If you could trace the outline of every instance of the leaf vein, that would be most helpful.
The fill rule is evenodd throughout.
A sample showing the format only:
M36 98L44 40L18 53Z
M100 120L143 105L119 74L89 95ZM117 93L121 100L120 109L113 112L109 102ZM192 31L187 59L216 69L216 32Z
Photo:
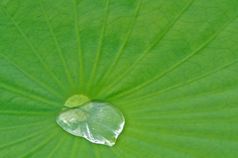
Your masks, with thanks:
M196 50L187 56L179 62L161 74L160 74L157 76L156 76L150 80L130 90L126 91L123 93L122 93L116 97L114 98L120 98L124 96L132 93L150 84L164 76L178 67L188 60L195 56L198 53L206 47L204 46L206 46L218 36L222 31L223 30L237 17L237 14L227 22L210 38Z
M90 89L92 84L93 84L94 78L94 77L96 74L97 69L100 57L101 56L102 46L103 41L106 28L107 19L108 13L109 8L110 0L107 0L106 8L105 10L105 14L104 18L103 25L100 37L99 46L98 44L98 49L95 61L91 75L89 81L88 89Z
M111 72L117 63L127 43L130 36L135 23L137 17L139 12L142 1L143 0L140 0L138 3L138 5L136 9L135 14L130 25L129 30L124 41L117 54L116 57L108 70L104 76L100 84L104 84L107 80L107 79L109 76Z
M6 9L1 6L0 6L5 13L6 13L7 17L9 17L10 18L12 22L20 33L26 42L32 50L40 62L47 71L54 79L63 90L65 88L63 87L61 82L59 80L48 67L44 62L42 58L40 57L39 53L30 41L28 37L26 35L21 28L13 18L7 11Z
M81 87L84 83L84 75L83 60L83 55L81 41L79 30L78 21L78 12L77 7L76 0L74 0L74 5L75 21L75 26L77 39L78 51L79 56L80 70L79 68L80 72L79 74L80 76L80 85Z
M41 130L31 135L27 135L27 136L16 140L10 143L4 144L0 146L0 150L2 148L7 148L5 147L11 146L24 141L27 140L28 140L37 136L50 129L54 127L52 125L51 127Z
M42 0L39 0L40 6L44 15L45 19L51 34L53 38L54 42L56 46L56 48L60 57L62 63L64 67L65 71L66 74L69 82L71 86L72 88L73 86L73 81L67 66L66 63L66 62L62 53L62 51L60 47L57 39L54 32L52 27L49 21L49 19L47 15L43 5L41 1Z
M57 102L53 102L53 101L46 100L40 97L33 94L29 94L23 91L17 89L11 86L7 85L3 83L0 83L0 87L4 89L20 95L25 96L25 97L30 98L34 100L37 100L43 103L49 104L50 105L58 107L57 106Z
M174 25L184 12L187 10L194 0L191 0L182 10L174 19L164 31L146 50L132 65L132 66L125 71L125 73L124 73L110 84L103 90L97 95L99 95L106 91L110 88L112 87L121 81L130 71L134 69L134 68L148 53L153 49L155 45L159 43L161 39L165 36Z
M187 81L187 82L175 85L175 86L168 87L168 88L154 93L147 95L143 97L137 98L139 99L133 99L129 101L131 102L136 101L144 99L158 95L174 89L181 87L196 81L204 78L212 74L217 72L234 64L237 62L238 62L238 59L235 60L224 65L216 69L205 74L192 79Z
M41 86L46 90L50 92L54 95L59 98L61 98L61 94L60 94L56 91L50 88L40 81L27 72L18 65L12 61L10 59L0 52L0 57L1 55L4 60L12 65L22 73L36 83Z

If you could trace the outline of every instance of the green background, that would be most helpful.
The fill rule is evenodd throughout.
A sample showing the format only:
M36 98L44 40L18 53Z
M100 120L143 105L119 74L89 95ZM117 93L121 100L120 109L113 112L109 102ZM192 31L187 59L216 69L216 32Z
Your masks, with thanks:
M238 43L238 0L232 0L104 0L0 0L0 157L6 158L27 157L55 157L59 158L72 157L114 157L131 158L135 157L202 158L238 158L238 152ZM92 99L98 99L110 102L119 108L125 116L126 124L116 143L113 147L93 144L82 138L73 136L65 132L56 124L55 119L67 98L75 94L83 94Z

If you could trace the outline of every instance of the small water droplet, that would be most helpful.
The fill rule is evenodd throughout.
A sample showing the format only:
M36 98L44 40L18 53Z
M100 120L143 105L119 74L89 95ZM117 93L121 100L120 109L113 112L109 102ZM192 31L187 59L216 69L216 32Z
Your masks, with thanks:
M90 101L82 105L83 106L67 109L60 112L56 119L57 124L63 128L67 132L76 136L83 137L93 143L107 145L112 147L115 143L117 138L122 131L125 123L124 117L120 110L113 105L107 102L95 101Z
M90 100L89 98L83 95L79 94L75 95L74 95L67 99L65 103L65 106L68 107L72 108L73 107L77 107L81 105L82 105Z

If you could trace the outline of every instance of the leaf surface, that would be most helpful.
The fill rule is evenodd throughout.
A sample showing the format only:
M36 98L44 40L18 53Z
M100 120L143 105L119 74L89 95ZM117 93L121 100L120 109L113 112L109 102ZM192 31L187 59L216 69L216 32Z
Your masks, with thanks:
M5 157L73 157L154 157L193 158L198 157L211 158L226 157L233 158L238 157L238 70L238 21L238 0L184 0L178 1L156 0L74 0L70 1L60 0L51 1L43 0L1 0L0 5L0 128L0 156ZM62 130L56 123L55 119L67 99L76 94L82 94L91 99L98 99L112 103L121 110L125 117L126 123L124 129L114 146L110 147L93 144L82 138L71 135Z

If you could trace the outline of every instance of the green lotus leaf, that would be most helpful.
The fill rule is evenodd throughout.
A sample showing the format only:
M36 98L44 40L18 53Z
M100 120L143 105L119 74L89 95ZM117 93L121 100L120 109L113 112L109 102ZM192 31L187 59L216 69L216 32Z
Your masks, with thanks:
M61 0L0 0L0 7L0 157L7 158L29 157L38 158L53 157L58 158L97 157L116 158L150 157L183 158L238 158L238 152L238 28L238 0L182 0L178 1L166 0ZM126 120L124 128L117 140L115 145L111 147L92 143L83 138L72 135L63 130L56 122L56 118L64 106L67 99L78 94L94 100L99 100L113 104L122 112Z

